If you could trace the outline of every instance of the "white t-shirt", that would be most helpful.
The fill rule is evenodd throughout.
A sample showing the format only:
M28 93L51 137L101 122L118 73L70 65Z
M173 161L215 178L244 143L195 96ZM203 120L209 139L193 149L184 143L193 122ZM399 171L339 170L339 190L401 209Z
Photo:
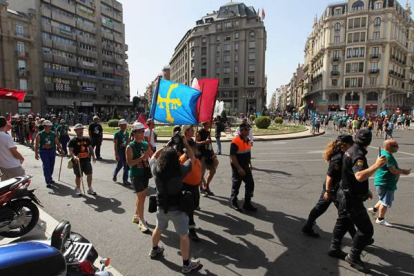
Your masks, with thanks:
M150 145L153 147L155 147L155 134L154 130L152 130ZM149 137L151 132L151 130L148 128L147 128L144 133L145 138L146 137Z
M0 132L0 167L7 169L15 168L21 166L20 161L13 156L10 150L12 148L16 147L11 136L4 132Z

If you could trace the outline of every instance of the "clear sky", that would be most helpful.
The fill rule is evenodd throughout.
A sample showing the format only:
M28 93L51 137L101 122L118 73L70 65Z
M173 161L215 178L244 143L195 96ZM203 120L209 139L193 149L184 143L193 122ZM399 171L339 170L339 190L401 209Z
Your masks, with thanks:
M206 14L218 9L229 1L223 0L119 0L123 4L124 14L124 22L126 26L126 42L129 46L129 57L131 97L135 96L138 90L140 95L144 93L146 87L161 71L165 64L167 66L176 46L186 32L194 26L196 21ZM248 6L253 6L256 10L264 8L266 13L265 24L267 33L266 70L268 78L268 102L275 89L281 85L288 83L299 63L304 63L304 45L311 29L315 15L321 15L329 3L338 2L337 0L247 0L243 2ZM407 1L398 1L404 6Z

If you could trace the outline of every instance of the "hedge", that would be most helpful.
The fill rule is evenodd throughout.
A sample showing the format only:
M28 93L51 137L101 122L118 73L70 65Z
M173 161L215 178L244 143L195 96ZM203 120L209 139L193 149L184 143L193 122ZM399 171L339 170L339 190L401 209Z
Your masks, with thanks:
M260 117L255 120L255 124L257 128L262 129L266 129L270 126L271 122L271 119L267 116L262 116Z
M108 126L111 127L118 127L118 124L119 120L117 119L112 119L108 121Z
M279 117L276 117L274 120L275 124L283 124L283 118Z

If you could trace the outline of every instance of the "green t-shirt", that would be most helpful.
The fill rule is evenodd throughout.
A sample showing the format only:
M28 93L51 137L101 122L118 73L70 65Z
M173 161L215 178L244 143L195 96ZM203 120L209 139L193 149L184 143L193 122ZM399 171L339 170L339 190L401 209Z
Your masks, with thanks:
M116 139L118 143L118 147L124 147L124 149L127 145L127 143L129 136L129 135L128 131L123 132L120 130L119 130L114 133L114 142Z
M56 129L57 134L60 136L67 135L68 133L68 129L69 129L67 125L59 125Z
M133 159L137 159L142 156L144 152L148 151L148 143L144 141L144 142L137 143L134 141L128 144L131 146L133 151ZM129 175L131 177L143 176L144 172L143 166L142 163L134 166L130 166ZM143 161L146 162L148 161Z
M352 123L353 128L358 128L359 124L359 121L357 120L353 120Z
M38 133L39 138L40 136L39 148L42 149L54 149L55 147L55 143L56 133L52 131L51 131L47 133L44 131L42 131Z
M397 183L399 179L399 175L395 175L390 172L389 167L395 166L398 170L399 169L398 164L396 160L392 154L384 150L382 150L380 154L385 156L388 162L389 163L385 166L377 170L375 176L374 185L377 186L384 186L389 189L396 190L397 188Z

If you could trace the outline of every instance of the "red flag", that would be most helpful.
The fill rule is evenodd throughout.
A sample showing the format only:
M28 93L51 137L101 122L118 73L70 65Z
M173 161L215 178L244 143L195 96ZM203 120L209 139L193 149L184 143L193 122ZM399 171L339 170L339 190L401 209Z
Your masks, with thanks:
M137 123L138 122L142 123L145 127L146 128L148 128L148 126L146 122L146 120L144 114L140 113L137 119Z
M12 116L10 112L7 119L7 131L10 131L11 127L11 120Z
M215 106L219 83L219 79L201 79L197 81L202 89L202 93L198 101L197 106L197 110L198 122L211 122L213 118L212 119Z
M265 18L265 11L262 7L262 20L266 19Z
M15 98L18 102L23 102L24 98L26 94L26 92L24 91L22 91L0 87L0 96L3 96Z
M260 8L259 8L256 15L256 20L257 22L260 21Z

